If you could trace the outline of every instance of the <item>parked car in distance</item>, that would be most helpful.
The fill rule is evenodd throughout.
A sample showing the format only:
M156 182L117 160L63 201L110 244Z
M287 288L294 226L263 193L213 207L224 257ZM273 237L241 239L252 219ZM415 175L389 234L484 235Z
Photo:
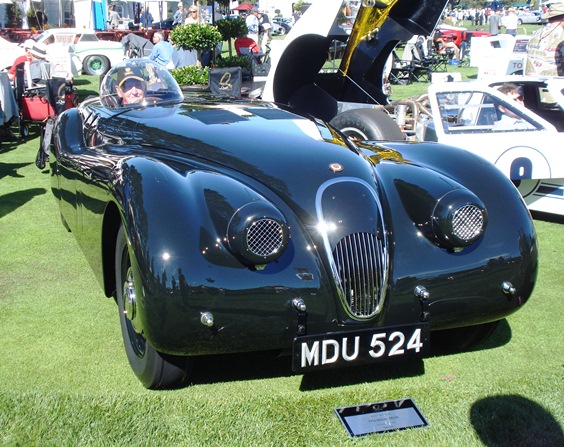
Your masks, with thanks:
M360 364L422 359L433 345L462 350L488 338L500 320L524 307L534 288L538 263L536 232L529 213L513 184L494 166L469 152L435 143L353 141L323 122L267 102L192 95L185 96L168 71L145 59L130 59L111 69L101 83L100 94L61 114L56 121L50 161L52 191L58 203L64 225L72 232L107 296L116 298L126 354L133 371L146 388L169 388L188 383L194 356L263 351L286 352L296 374ZM133 104L123 104L124 91L143 90Z
M33 39L47 45L70 46L74 53L78 58L81 66L76 68L78 71L88 75L101 75L107 72L110 68L124 59L124 53L123 48L120 42L99 39L95 30L91 29L61 28L49 28Z
M291 29L293 25L293 20L289 18L275 17L272 20L272 22L280 26L282 29L280 33L282 35L287 34Z
M153 22L152 27L152 29L164 29L169 30L173 29L173 25L174 19L170 18L164 20L160 22Z
M548 22L547 19L543 19L541 11L521 11L517 13L518 21L518 25L527 24L545 24Z
M286 32L284 28L280 25L277 23L273 21L271 24L272 28L271 31L272 35L282 35L286 34Z

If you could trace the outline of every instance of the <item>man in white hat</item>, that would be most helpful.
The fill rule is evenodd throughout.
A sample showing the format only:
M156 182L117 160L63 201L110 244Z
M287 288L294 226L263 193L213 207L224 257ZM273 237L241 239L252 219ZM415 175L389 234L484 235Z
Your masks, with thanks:
M33 68L33 72L31 75L32 79L39 79L48 77L48 72L47 68L48 64L45 60L47 54L45 45L41 43L36 42L32 39L28 39L22 44L25 51L25 55L19 56L14 62L11 68L9 69L8 74L9 79L13 81L16 76L16 68L23 63L25 66L29 66Z
M259 13L257 8L253 8L250 13L246 18L245 22L248 30L247 36L255 41L258 46L259 42L259 24L260 26L258 15Z
M527 59L525 71L525 75L548 76L560 76L564 75L564 4L560 3L556 3L551 5L547 12L541 16L544 19L548 19L548 24L544 27L534 33L527 45Z

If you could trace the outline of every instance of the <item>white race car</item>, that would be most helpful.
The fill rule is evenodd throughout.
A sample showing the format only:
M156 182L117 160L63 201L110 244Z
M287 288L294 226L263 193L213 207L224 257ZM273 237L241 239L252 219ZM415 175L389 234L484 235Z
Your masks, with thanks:
M420 120L416 132L418 140L437 141L466 149L494 163L517 186L530 210L560 215L564 214L564 78L539 78L514 76L487 82L463 82L432 84L429 88L429 101L432 117L427 120ZM524 106L495 89L505 82L512 82L522 87ZM500 107L510 110L519 121L510 128L500 127L501 113Z
M38 36L33 39L37 41L48 45L48 53L51 50L50 45L70 47L79 60L79 66L75 67L79 73L82 72L88 75L100 75L104 74L114 65L124 60L124 53L123 48L120 42L101 40L98 38L94 30L69 28L51 28L46 30Z

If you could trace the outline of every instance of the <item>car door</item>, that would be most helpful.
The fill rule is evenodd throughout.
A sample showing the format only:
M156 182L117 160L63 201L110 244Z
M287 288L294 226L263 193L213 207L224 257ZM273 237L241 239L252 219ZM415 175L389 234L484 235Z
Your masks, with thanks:
M555 126L498 91L478 82L432 84L429 89L429 100L433 117L433 121L438 142L463 148L479 155L493 163L509 178L516 184L531 209L564 215L564 134L557 131ZM520 121L510 128L502 128L499 124L502 120L502 109L509 110Z

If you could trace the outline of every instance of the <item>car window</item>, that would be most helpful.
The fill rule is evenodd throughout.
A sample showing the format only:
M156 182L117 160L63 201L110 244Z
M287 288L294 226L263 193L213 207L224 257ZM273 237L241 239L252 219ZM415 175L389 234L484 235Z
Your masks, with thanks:
M95 34L85 33L80 37L80 42L95 42L99 40Z
M74 43L74 39L75 35L73 34L56 34L55 36L54 34L55 39L55 43L69 45Z
M50 44L55 43L55 36L53 35L48 35L42 42L39 38L38 40L46 45Z
M550 92L546 87L539 87L539 101L540 109L546 111L557 111L561 110L557 102L553 97Z
M440 121L446 134L489 133L524 131L532 131L540 129L541 127L508 102L503 101L487 93L471 91L473 92L458 92L438 93L437 98L440 114ZM512 113L514 125L508 127L500 106Z

